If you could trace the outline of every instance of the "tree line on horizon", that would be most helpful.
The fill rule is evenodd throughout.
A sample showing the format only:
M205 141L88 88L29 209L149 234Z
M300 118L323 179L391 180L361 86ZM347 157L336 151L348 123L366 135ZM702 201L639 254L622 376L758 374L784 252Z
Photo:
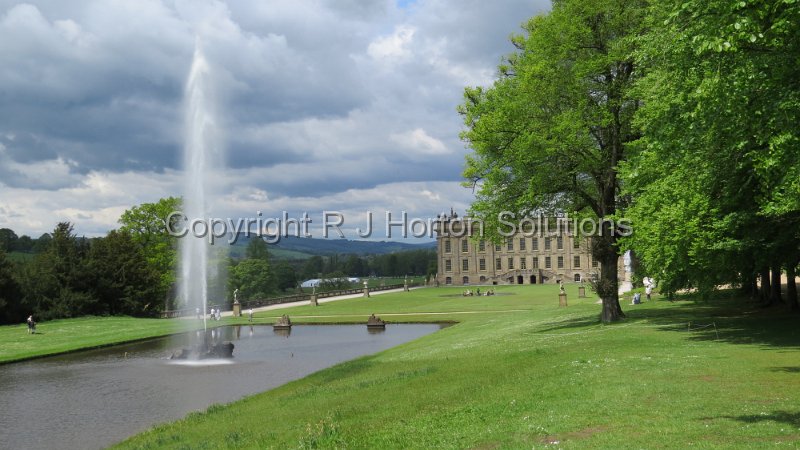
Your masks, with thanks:
M89 238L76 236L71 222L58 223L52 233L46 233L36 239L16 235L12 229L0 228L0 324L22 322L32 313L37 321L91 315L123 315L155 317L165 310L180 308L177 285L178 239L168 235L164 222L171 211L179 209L181 199L169 196L156 202L137 205L124 212L119 220L120 226L103 237ZM209 304L224 305L232 302L234 289L239 289L240 300L251 300L295 293L304 279L323 278L334 280L348 276L397 276L435 273L436 254L434 250L417 250L381 255L342 255L314 256L304 261L271 261L267 242L261 239L251 239L242 258L230 258L220 246L211 249L210 259L214 266L224 269L209 279ZM339 287L333 281L330 288Z

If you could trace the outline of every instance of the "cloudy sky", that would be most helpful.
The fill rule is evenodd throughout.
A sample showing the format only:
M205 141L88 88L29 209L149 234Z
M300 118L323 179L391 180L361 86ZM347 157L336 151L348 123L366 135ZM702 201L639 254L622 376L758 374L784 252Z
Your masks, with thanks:
M219 167L210 201L218 215L232 217L279 216L283 210L294 216L305 210L318 225L322 210L339 210L345 215L345 229L361 225L368 209L376 214L376 228L383 230L384 211L426 218L453 207L462 212L472 199L471 191L458 185L467 149L457 136L463 125L456 111L465 86L490 84L503 55L514 50L507 39L525 19L545 10L550 2L539 0L337 0L265 1L131 0L0 2L0 226L36 237L64 220L72 221L78 234L100 235L116 227L120 214L130 206L182 193L184 117L184 89L198 35L212 71L220 128L224 131L225 167ZM381 230L374 238L385 239Z

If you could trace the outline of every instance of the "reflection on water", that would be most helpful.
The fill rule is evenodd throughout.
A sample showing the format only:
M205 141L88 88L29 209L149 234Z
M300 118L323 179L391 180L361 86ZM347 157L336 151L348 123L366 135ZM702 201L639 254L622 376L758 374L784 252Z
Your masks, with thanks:
M256 392L267 390L337 363L389 348L437 330L441 325L421 325L388 325L386 332L375 334L362 325L295 325L292 330L274 330L269 326L239 326L214 329L212 337L215 341L232 341L235 345L233 360L169 361L169 356L178 349L192 344L194 333L0 366L0 448L102 448L158 423L179 418L191 411L203 410L212 403L226 403Z

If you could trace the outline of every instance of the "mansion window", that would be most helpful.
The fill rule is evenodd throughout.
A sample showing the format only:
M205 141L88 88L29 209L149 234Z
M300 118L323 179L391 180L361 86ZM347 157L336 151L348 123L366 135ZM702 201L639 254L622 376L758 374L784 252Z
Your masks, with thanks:
M499 252L501 250L501 246L499 244L495 244L495 251Z
M509 257L508 260L508 268L509 270L514 269L514 259L513 257Z
M450 253L451 251L451 241L448 239L444 241L444 252L446 253Z
M551 262L551 258L552 257L548 256L546 257L545 258L545 267L546 269L550 269L552 267Z
M462 271L468 271L469 269L469 260L467 259L463 259L462 262Z
M580 238L579 240L578 236L573 236L573 248L575 249L579 249L580 247Z
M527 259L526 257L522 257L520 260L520 269L522 270L526 270L527 268Z
M537 269L538 269L539 265L539 260L537 256L534 256L532 260L532 268Z
M514 250L513 239L511 238L509 238L507 244L507 249L508 251L512 251Z
M497 270L501 270L501 258L496 258L495 263L495 269Z
M537 251L538 251L538 239L537 237L533 237L532 240L532 250Z
M445 271L448 272L452 271L452 264L450 259L446 259L445 262Z
M519 247L520 251L525 251L526 249L526 237L525 239L524 237L519 239Z
M561 236L557 236L556 241L557 239L557 249L559 250L563 250L563 237Z
M599 265L597 260L593 257L592 258L592 266L593 268L597 268Z
M468 248L468 241L469 240L465 239L461 241L461 252L466 253L469 251Z
M549 237L545 237L544 240L544 248L546 251L551 249L550 239Z
M558 256L557 259L557 266L559 269L564 267L564 257L562 256Z
M573 266L576 268L579 268L580 266L580 256L574 256Z
M480 240L479 243L479 249L478 247L479 252L484 252L485 250L485 242L484 240Z
M479 270L484 271L486 270L486 262L485 258L480 258L479 261Z

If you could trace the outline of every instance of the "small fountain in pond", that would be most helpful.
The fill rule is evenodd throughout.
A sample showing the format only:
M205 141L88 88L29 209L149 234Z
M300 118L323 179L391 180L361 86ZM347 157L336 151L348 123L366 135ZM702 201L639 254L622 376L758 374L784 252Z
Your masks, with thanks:
M192 64L185 90L185 128L183 212L188 221L189 232L180 241L179 301L183 302L182 307L192 311L196 309L202 311L204 331L192 348L187 348L173 354L173 359L224 357L232 357L233 344L217 342L207 329L206 316L208 312L209 282L212 274L218 274L216 264L209 264L211 246L205 237L196 237L191 227L194 219L205 219L211 216L211 208L206 194L221 177L216 172L222 165L222 147L219 135L218 123L215 116L210 68L203 54L199 37L196 41Z

